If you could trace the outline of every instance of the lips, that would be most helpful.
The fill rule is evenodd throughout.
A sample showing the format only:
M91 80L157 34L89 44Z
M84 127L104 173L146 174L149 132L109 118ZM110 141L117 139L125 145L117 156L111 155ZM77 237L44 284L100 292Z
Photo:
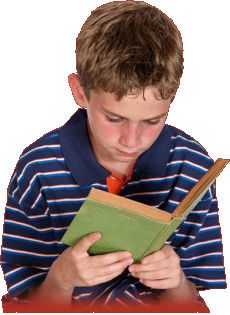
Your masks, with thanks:
M137 152L130 153L118 150L119 154L126 157L133 157L137 155Z

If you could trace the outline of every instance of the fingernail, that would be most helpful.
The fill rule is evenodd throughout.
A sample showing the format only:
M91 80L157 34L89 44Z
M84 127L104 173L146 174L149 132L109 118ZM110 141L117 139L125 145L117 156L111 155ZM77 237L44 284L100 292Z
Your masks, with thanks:
M128 260L128 264L131 264L129 265L133 264L134 261L132 257L131 259Z
M129 258L132 257L132 253L128 252L126 253L125 254L125 258Z
M149 260L145 259L147 260L143 260L141 263L142 265L146 265L149 264Z
M99 240L101 238L101 234L99 232L95 232L94 235L94 239Z

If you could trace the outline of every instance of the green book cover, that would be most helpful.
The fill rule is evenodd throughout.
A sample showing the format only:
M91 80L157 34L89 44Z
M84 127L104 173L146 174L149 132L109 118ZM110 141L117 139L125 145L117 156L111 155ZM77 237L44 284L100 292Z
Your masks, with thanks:
M208 171L194 186L182 201L173 214L168 213L159 209L119 196L100 190L92 188L88 196L75 217L61 240L65 245L73 246L83 237L94 232L100 232L103 237L90 247L89 251L94 254L104 254L119 251L131 251L135 262L141 262L142 258L160 249L178 226L185 220L187 216L198 203L222 170L227 164L229 160L218 159Z

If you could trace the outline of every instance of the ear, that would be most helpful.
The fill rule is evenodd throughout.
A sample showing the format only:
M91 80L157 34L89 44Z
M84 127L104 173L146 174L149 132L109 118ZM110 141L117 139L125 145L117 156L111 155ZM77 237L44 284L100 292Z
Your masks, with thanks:
M72 92L74 99L77 104L78 105L83 108L87 108L87 100L83 89L80 84L80 81L78 75L73 73L68 76L68 82Z

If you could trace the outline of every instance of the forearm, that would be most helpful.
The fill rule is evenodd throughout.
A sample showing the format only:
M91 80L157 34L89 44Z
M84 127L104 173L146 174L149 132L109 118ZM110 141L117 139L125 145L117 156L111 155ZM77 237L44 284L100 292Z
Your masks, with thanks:
M167 289L163 291L160 295L160 301L163 303L180 303L192 304L196 303L197 299L197 290L195 284L188 280L182 270L180 284L175 288Z
M57 307L71 307L72 299L73 289L72 289L61 287L53 276L51 269L44 281L39 285L29 290L28 294L28 298L29 302L33 304L37 304L41 307L45 308L54 305Z
M133 263L132 254L128 252L114 252L109 254L101 255L89 256L88 251L92 244L99 240L101 236L99 233L93 233L86 236L79 241L75 246L67 248L53 263L43 283L29 291L29 300L32 302L39 303L40 305L51 304L58 306L70 307L72 303L72 298L74 287L89 287L110 281L122 273L129 265Z

